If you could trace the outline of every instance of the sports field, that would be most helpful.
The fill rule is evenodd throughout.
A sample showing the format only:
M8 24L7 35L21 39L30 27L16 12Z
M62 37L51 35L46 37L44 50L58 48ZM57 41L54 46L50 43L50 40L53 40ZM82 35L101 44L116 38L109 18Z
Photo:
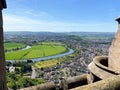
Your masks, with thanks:
M39 58L49 56L55 55L66 52L66 50L67 50L63 44L58 44L54 42L52 43L51 41L50 43L48 42L46 43L41 43L40 45L40 43L37 45L35 45L30 48L26 50L22 50L10 52L6 52L5 54L6 58L6 60L17 60L26 59Z

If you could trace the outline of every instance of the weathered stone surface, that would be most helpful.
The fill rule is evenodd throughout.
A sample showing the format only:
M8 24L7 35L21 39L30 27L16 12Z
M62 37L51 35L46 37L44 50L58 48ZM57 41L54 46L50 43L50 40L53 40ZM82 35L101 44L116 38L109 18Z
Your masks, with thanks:
M74 88L75 89L69 89L72 90L120 90L120 76L116 76L118 75L111 77L107 79L102 80L94 83L83 86Z
M89 64L89 67L88 67L91 72L95 75L101 79L106 79L114 76L115 75L99 67L97 67L93 62Z
M119 75L120 71L120 64L119 66L120 62L120 17L119 17L115 20L118 21L118 30L115 36L115 38L112 43L109 50L109 54L108 59L109 57L108 61L108 64L110 68L114 69Z

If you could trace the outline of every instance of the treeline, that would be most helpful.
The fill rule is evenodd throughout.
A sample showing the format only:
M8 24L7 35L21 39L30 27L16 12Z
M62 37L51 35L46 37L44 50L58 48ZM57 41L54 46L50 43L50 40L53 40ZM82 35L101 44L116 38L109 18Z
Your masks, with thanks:
M7 86L10 88L14 90L18 90L18 89L27 87L37 85L43 83L45 83L45 80L43 79L33 79L28 76L31 76L32 66L31 68L32 62L31 60L27 60L27 62L19 61L21 62L6 62L6 66L9 68L10 67L12 66L15 67L15 71L11 72L10 73L8 68L7 72Z
M23 61L17 62L12 62L12 63L10 62L6 62L6 66L8 67L12 66L15 67L15 70L17 74L23 74L29 72L33 71L32 70L31 63L33 61L29 60L26 62L21 62Z
M20 74L16 74L16 72L11 72L13 73L7 73L7 86L12 89L14 90L18 90L18 89L27 87L37 85L43 83L45 83L45 80L43 79L34 79L27 77L21 76Z

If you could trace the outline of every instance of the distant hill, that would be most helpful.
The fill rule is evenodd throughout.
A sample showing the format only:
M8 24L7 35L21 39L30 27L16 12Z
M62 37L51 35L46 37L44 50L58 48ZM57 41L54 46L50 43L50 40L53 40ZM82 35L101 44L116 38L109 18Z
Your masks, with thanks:
M114 38L114 34L116 33L113 32L68 32L65 34L71 35L75 35L79 36L83 39L113 39Z
M44 39L42 40L53 38L51 39L60 38L58 39L62 38L61 39L67 36L72 35L78 36L83 39L113 39L114 38L114 34L116 33L112 32L59 32L61 33L55 32L34 32L22 31L20 32L4 32L5 39L8 39L13 38L11 39L16 38L21 38L22 36L23 39L27 38L28 39L29 37L30 40L34 38L35 39L39 39L37 38L41 39L39 38Z
M63 35L63 33L51 32L35 32L23 31L15 31L17 32L12 31L10 32L4 32L5 35L9 34L10 35L43 35L50 36Z

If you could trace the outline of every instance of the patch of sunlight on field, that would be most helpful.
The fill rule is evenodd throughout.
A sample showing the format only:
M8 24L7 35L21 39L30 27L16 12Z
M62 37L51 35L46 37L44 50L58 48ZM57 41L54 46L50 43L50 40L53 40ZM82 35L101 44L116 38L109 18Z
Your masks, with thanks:
M35 63L34 66L36 68L44 68L51 67L57 64L58 63L57 59L51 59L53 60L48 60Z
M38 44L43 44L54 45L65 45L59 42L43 42Z

